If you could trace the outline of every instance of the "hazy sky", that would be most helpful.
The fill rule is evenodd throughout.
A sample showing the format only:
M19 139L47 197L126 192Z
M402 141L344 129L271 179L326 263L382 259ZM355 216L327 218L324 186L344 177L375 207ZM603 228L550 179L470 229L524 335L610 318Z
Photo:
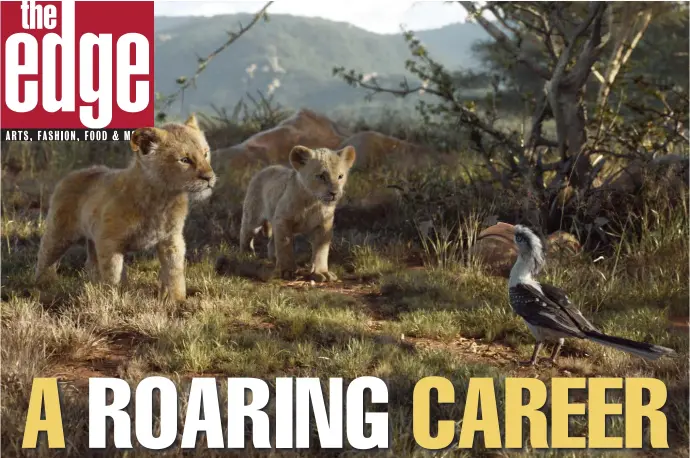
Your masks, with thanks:
M399 33L401 23L406 29L417 30L436 28L449 24L464 21L465 9L456 3L451 4L440 1L372 0L278 0L268 8L269 13L316 17L337 21L347 22L376 33ZM192 1L156 0L155 5L155 14L172 16L195 15L208 16L241 12L257 12L265 2L247 1Z

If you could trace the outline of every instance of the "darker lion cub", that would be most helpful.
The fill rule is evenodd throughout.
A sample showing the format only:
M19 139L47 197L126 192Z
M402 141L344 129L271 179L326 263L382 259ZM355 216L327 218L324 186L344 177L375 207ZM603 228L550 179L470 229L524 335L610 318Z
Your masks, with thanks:
M186 295L184 271L185 242L182 235L190 198L196 200L210 196L216 178L210 164L209 147L193 115L183 124L170 123L160 128L153 127L137 129L132 135L131 146L135 157L127 169L113 169L103 166L97 166L72 172L58 183L51 197L45 232L41 240L36 269L36 280L41 281L48 270L54 270L56 263L71 245L81 239L86 239L87 253L86 268L91 278L110 284L119 284L123 275L123 257L126 252L156 247L161 266L159 277L161 297L177 301L184 300Z

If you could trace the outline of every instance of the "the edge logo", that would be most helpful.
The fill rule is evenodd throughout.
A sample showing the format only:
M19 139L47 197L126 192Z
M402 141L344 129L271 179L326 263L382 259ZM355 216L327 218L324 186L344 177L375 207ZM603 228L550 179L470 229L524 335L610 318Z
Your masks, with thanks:
M152 123L154 118L153 45L154 41L153 2L145 1L83 1L43 1L23 0L19 1L2 2L0 14L3 47L2 72L2 127L32 129L61 128L134 128Z

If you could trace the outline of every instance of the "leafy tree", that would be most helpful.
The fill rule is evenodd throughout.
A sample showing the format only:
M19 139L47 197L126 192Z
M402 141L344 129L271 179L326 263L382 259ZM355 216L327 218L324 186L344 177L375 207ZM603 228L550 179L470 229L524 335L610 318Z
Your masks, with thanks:
M683 107L682 91L673 94L642 79L633 80L620 77L629 71L630 60L652 23L678 14L679 5L644 2L627 3L581 2L487 2L483 4L461 1L470 18L480 24L494 40L476 47L487 63L487 75L495 75L494 89L501 84L510 91L521 93L532 107L531 128L523 135L497 126L496 110L479 111L475 103L463 96L463 88L474 79L451 74L429 55L427 49L410 33L404 34L412 55L405 65L423 84L414 86L404 79L397 88L383 86L375 79L364 81L357 71L337 68L333 71L349 84L369 90L370 95L385 92L404 97L421 91L438 96L440 103L432 104L419 101L418 110L430 121L434 120L468 130L494 179L507 187L512 187L515 179L525 180L547 205L566 187L584 192L591 188L607 159L591 159L594 153L619 157L621 149L628 149L630 154L651 153L654 148L640 148L644 143L640 137L652 137L651 118L665 120L660 126L666 138L675 143L683 137L687 124L687 109ZM633 90L645 92L644 106L632 106L629 96ZM625 127L624 115L638 112L636 128L645 123L643 129ZM544 122L549 119L555 120L556 138L551 138L543 132ZM609 95L621 83L621 97L612 105ZM588 109L587 100L593 101L593 108Z

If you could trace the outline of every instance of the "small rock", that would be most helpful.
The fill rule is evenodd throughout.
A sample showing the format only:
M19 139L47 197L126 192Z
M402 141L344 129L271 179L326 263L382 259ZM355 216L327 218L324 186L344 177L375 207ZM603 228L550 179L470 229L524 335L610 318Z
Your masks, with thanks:
M507 277L517 257L517 250L513 239L514 235L514 226L510 224L500 222L483 230L478 236L475 245L469 249L471 253L485 268L489 274Z
M547 237L548 253L552 255L561 253L572 254L577 254L582 248L577 238L572 234L565 231L560 231L560 230L552 233Z

